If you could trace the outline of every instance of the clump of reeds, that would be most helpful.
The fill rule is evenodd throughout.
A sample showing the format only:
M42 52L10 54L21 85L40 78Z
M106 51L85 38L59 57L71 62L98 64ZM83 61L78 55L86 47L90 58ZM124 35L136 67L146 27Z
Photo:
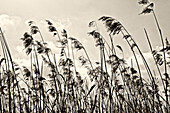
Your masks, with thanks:
M169 74L168 70L170 67L170 63L168 60L170 53L170 44L167 38L163 37L163 33L158 22L158 20L154 11L154 3L151 3L147 0L140 0L139 3L145 6L144 10L139 14L153 14L158 32L160 35L162 49L158 51L153 49L149 36L145 28L144 31L158 71L158 76L150 67L143 53L135 40L122 23L114 18L106 16L102 16L98 21L93 21L89 23L89 26L95 29L87 34L94 38L96 46L99 48L99 54L100 58L97 62L90 58L87 51L83 45L77 38L69 36L67 31L64 29L60 33L51 21L46 20L49 30L52 34L53 38L56 38L60 55L56 54L49 46L39 28L33 21L29 22L30 31L24 33L23 37L21 39L23 43L25 52L28 56L30 61L30 67L25 66L21 67L14 62L4 35L3 34L0 28L1 34L0 38L1 42L3 56L0 61L0 113L14 113L18 112L23 113L23 112L30 113L90 113L123 113L134 113L143 112L147 113L154 112L169 112ZM124 56L124 48L120 45L115 45L114 38L115 35L122 37L129 47L131 52L134 56L135 62L130 65L126 64L127 60ZM103 22L107 30L108 37L104 37L101 32L98 31L97 24L99 22ZM157 79L159 75L163 89L164 95L162 95ZM87 68L87 76L83 77L82 68ZM141 71L141 65L145 66L145 76ZM123 56L122 58L117 54L117 50L121 52ZM140 56L143 64L140 64L137 56ZM147 75L150 80L145 80ZM164 67L163 73L160 67ZM36 39L40 36L40 40ZM80 52L82 55L78 56Z

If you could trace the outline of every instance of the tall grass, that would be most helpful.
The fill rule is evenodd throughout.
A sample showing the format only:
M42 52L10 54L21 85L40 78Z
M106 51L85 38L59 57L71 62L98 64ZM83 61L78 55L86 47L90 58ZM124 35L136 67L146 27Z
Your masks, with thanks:
M3 58L1 55L0 66L0 113L24 113L22 112L30 113L87 113L134 113L142 112L146 113L155 112L169 112L169 74L168 70L170 67L170 62L168 61L170 48L170 44L167 38L164 38L163 33L158 22L158 20L154 11L153 4L146 0L141 0L138 4L144 4L144 9L141 14L153 14L160 37L162 49L160 50L155 50L152 46L150 38L146 28L144 28L144 32L155 63L158 74L153 71L139 46L132 36L121 22L112 17L104 16L101 17L96 21L89 22L89 26L95 29L88 33L89 37L94 38L95 44L99 51L99 61L94 62L94 60L90 58L88 52L81 42L76 38L69 36L65 29L60 33L51 21L47 20L48 30L52 33L52 37L56 39L60 53L61 54L56 54L49 46L39 27L32 21L29 22L30 31L25 32L21 40L25 49L24 49L30 61L30 67L22 66L21 68L20 65L15 63L10 52L6 39L1 29L0 30L1 36L0 36ZM125 56L123 46L115 44L114 39L115 35L122 37L129 47L134 59L130 65L128 65ZM99 33L97 23L103 22L109 36L103 36L101 31ZM83 67L87 70L87 75L84 77ZM142 73L141 65L145 67L145 73ZM121 52L123 57L119 56L117 51ZM139 62L138 55L142 60L142 64ZM159 85L163 85L163 90L160 89ZM160 77L160 83L158 83L157 77ZM164 70L160 69L163 65ZM78 56L80 52L82 55ZM38 36L40 40L37 39Z

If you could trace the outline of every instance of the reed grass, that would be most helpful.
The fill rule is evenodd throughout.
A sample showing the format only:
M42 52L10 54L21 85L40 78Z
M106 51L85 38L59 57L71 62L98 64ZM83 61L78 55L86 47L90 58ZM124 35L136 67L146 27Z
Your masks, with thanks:
M89 22L89 26L95 29L88 33L89 37L94 38L95 44L99 51L99 61L95 62L90 58L87 50L79 40L68 35L68 31L64 30L60 33L51 21L47 20L48 30L52 33L52 37L56 39L59 46L60 53L59 55L52 51L52 48L49 48L45 38L37 25L32 21L29 22L30 31L25 32L25 33L21 39L25 48L25 52L30 60L30 67L25 67L27 66L20 67L20 65L15 63L10 52L6 39L1 29L0 30L0 38L3 56L1 56L0 65L0 112L3 113L76 113L156 113L154 112L169 113L169 74L168 70L170 67L170 63L167 59L170 51L170 44L167 38L164 37L154 10L153 2L152 4L147 0L140 0L139 4L145 4L143 11L139 14L153 14L154 20L155 20L161 42L162 49L156 51L153 46L152 48L151 39L145 27L144 30L149 47L153 57L158 74L153 71L139 46L132 36L121 22L112 17L104 16L101 17L96 21ZM115 35L122 37L131 50L127 52L132 53L135 60L131 65L127 64L127 59L125 59L123 46L115 44L114 39ZM104 37L101 32L98 31L98 22L103 22L107 31L108 35ZM116 46L123 56L121 58L117 53ZM145 74L142 73L141 66L145 66ZM86 68L87 74L82 73L82 68ZM138 55L142 60L142 65L137 57ZM156 78L160 77L160 82L159 84ZM145 80L147 75L150 80ZM158 86L163 85L163 90ZM34 37L39 36L40 40ZM163 71L159 68L164 67ZM82 55L78 56L80 52Z

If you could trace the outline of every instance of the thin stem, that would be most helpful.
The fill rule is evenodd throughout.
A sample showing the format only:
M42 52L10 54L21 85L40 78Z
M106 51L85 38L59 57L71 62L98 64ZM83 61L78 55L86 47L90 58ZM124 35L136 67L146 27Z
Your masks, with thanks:
M116 56L116 51L114 47L114 43L110 32L109 36L111 41L112 49L111 48L112 54L115 54Z
M157 65L156 60L154 56L153 57L153 58L155 62L155 64L156 66L161 79L164 89L165 91L165 85L164 84L162 75L159 67L158 68L158 63ZM145 28L144 27L145 34L148 41L148 42L150 49L151 53L153 51L151 43L149 39L149 37Z
M166 101L167 103L166 104L170 103L168 101L168 91L167 93L168 89L168 81L167 83L168 80L167 73L168 75L167 70L166 57L165 51L164 48L165 48L163 38L162 32L158 22L158 20L154 11L155 10L152 10L155 21L159 32L160 37L162 44L163 50L164 64L164 73L166 78L164 79L166 79L165 84L165 91ZM169 109L167 105L166 106L167 111L168 113Z
M93 70L94 69L91 61L87 52L85 48L83 46L83 49L87 57L89 62L92 69Z

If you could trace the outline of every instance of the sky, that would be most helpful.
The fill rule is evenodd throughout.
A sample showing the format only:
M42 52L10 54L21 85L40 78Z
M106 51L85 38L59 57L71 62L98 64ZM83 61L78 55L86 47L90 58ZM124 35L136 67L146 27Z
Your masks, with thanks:
M44 21L47 19L52 20L56 26L57 29L62 30L63 28L67 30L69 36L75 37L80 40L87 50L91 58L95 59L98 54L96 51L95 44L94 40L86 34L92 29L88 28L88 24L90 21L97 20L102 16L106 15L115 18L121 22L133 37L139 46L146 55L149 51L147 41L145 37L144 30L142 29L146 28L149 34L152 43L154 48L159 48L160 42L159 35L155 26L155 22L152 15L137 15L142 11L143 7L138 4L138 0L0 0L0 25L2 28L11 51L14 58L17 59L24 60L25 56L22 50L22 43L20 39L25 32L30 30L27 23L30 19L36 22L43 34L45 40L49 42L51 47L55 47L55 40L48 32L47 26L46 26ZM163 31L163 36L168 38L170 41L170 21L169 23L170 17L170 0L151 0L155 5L155 11L162 29ZM127 45L123 39L119 36L114 38L115 43L121 45L123 49L127 50ZM105 31L104 27L102 23L98 22L99 26L99 30L108 38ZM127 55L129 54L127 51Z

